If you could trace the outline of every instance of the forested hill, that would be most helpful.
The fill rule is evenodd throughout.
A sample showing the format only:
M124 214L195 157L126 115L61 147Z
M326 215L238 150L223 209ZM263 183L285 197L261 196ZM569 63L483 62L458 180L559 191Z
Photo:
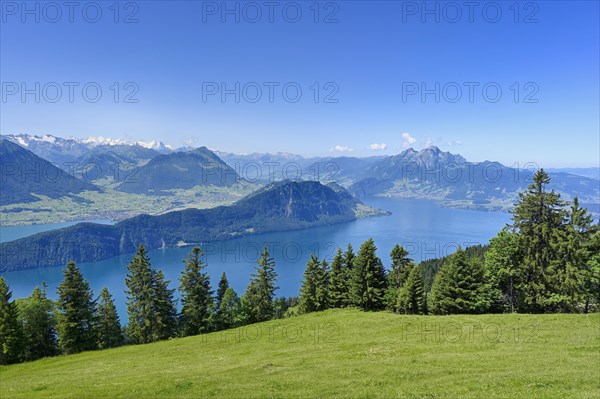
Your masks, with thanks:
M81 223L70 227L41 233L17 240L0 244L0 271L8 271L62 265L71 260L78 262L95 261L112 257L120 254L133 252L141 242L149 249L195 244L203 242L231 239L242 235L307 228L356 220L357 207L362 204L337 184L323 185L317 182L298 182L286 181L271 184L244 198L233 205L201 210L193 209L172 212L157 216L141 215L118 223L112 226L89 223Z
M83 200L76 195L84 191L101 191L100 188L88 182L76 178L26 149L5 139L0 139L0 173L1 177L0 206L16 203L28 203L41 200L37 195L52 198L68 197L78 201Z

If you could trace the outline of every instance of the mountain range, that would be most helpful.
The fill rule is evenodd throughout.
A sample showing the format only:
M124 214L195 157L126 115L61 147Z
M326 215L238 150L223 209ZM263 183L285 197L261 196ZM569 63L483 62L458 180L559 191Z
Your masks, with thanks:
M63 265L70 260L81 262L97 261L121 254L133 252L141 242L149 249L200 244L206 242L236 238L245 235L279 231L294 230L352 221L367 208L375 214L381 213L363 204L340 186L335 184L326 185L309 181L285 181L270 184L229 206L221 206L209 209L188 209L154 216L142 215L124 220L114 225L106 225L91 223L82 223L69 227L36 234L32 236L0 244L0 272Z
M84 191L102 191L102 189L89 182L77 178L42 158L14 143L0 138L0 174L2 186L0 193L0 206L17 203L29 203L41 200L36 195L52 198L68 197L77 201L84 201L76 195Z

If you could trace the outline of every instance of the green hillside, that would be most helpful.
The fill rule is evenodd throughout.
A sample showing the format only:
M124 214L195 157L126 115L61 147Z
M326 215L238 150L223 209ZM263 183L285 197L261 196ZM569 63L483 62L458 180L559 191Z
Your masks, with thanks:
M352 310L332 310L288 319L272 321L206 335L41 360L31 363L0 367L0 394L1 398L64 397L353 397L538 398L598 398L600 388L600 314L505 315L451 316L401 316L385 312L369 313Z

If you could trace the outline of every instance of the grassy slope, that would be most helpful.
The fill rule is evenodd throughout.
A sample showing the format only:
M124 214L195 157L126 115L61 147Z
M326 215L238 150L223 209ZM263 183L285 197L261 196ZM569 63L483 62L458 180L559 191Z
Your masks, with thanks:
M30 397L313 397L499 397L598 398L600 391L600 315L495 315L438 317L400 316L388 313L365 313L354 310L333 310L201 336L42 360L27 364L0 367L0 394L1 398ZM497 340L496 331L502 332Z

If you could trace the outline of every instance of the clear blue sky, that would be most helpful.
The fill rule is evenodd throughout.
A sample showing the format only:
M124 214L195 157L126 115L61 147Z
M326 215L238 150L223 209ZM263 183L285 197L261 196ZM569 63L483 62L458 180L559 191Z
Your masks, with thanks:
M506 164L534 162L543 166L597 166L599 162L600 10L598 1L566 2L552 1L520 2L518 16L512 2L482 2L472 12L459 1L461 15L445 3L427 2L429 9L439 8L439 23L435 14L422 14L421 2L386 2L344 1L320 4L318 17L313 2L279 2L271 16L263 1L256 2L262 14L254 24L256 9L239 2L239 24L234 14L221 15L221 2L184 1L180 2L141 1L121 3L117 17L112 1L98 2L102 15L96 19L96 9L82 1L70 17L70 9L43 9L43 3L29 3L32 14L22 9L21 2L2 2L0 71L3 86L0 129L2 134L21 133L84 137L95 136L155 139L176 145L188 144L235 152L269 152L282 151L312 155L343 154L361 156L397 153L409 145L418 149L432 143L473 160L498 160ZM213 82L232 88L240 81L240 103L230 93L222 103L220 94L206 95ZM302 96L297 103L287 102L282 93L282 86L291 81L302 89ZM96 82L104 94L96 104L88 101L94 97L93 86L85 99L81 88L88 82ZM440 102L436 103L434 93L421 100L421 83L434 90L439 81ZM35 83L40 82L40 103L32 93L21 98L22 83L35 92ZM494 98L496 86L503 92L496 103L486 101L481 88L489 82L488 98ZM262 86L262 97L254 104L255 88L249 81ZM70 102L66 82L79 83ZM122 101L137 86L136 104ZM277 82L272 103L265 82ZM466 82L477 82L471 103ZM53 81L62 86L62 96L53 104L56 94ZM461 87L463 97L453 104L457 85ZM336 104L322 101L335 90ZM120 87L117 103L114 98L114 81ZM122 23L131 13L138 23ZM288 101L295 96L294 86L289 86ZM315 81L319 87L319 101L315 103ZM293 24L298 7L303 15ZM419 89L418 94L408 95L408 89ZM236 2L228 2L228 7L235 10Z

